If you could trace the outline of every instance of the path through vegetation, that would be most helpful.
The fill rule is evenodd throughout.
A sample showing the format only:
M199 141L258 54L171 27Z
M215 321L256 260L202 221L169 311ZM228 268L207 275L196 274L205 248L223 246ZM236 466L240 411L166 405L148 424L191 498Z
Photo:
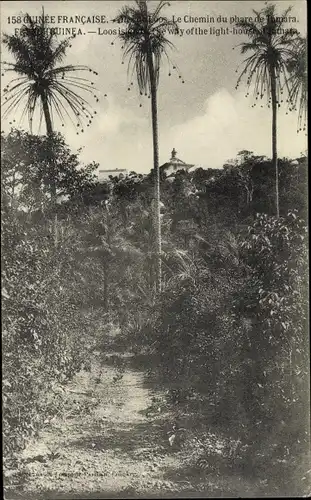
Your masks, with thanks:
M214 470L206 471L200 481L193 482L185 473L183 465L188 450L178 444L178 438L172 442L174 416L172 412L154 403L160 398L147 383L145 373L134 369L131 355L122 353L112 353L104 356L96 351L90 369L81 371L69 385L54 389L63 392L63 410L47 424L38 437L28 444L22 455L25 477L21 492L8 495L8 499L24 498L22 500L113 498L195 496L209 497L218 496L254 496L260 492L256 486L237 475L228 477ZM215 456L221 452L221 442L214 439L213 444Z
M27 477L24 493L30 498L67 498L90 497L123 495L155 494L178 491L189 488L188 482L177 479L173 482L165 478L166 472L172 468L178 468L178 453L171 449L166 423L168 415L150 415L146 411L152 404L152 392L144 384L144 377L142 373L126 367L122 376L114 366L109 366L115 356L110 356L110 363L102 366L96 356L91 371L82 371L69 386L65 388L63 412L46 425L39 438L30 443L22 455L26 465Z

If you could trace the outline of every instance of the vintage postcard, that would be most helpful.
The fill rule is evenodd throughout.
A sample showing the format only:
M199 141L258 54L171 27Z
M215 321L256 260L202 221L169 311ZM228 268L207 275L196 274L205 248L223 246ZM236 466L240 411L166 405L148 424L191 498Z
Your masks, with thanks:
M8 500L131 498L186 498L310 496L311 492L308 267L307 35L306 0L199 0L3 1L1 5L1 155L3 432L4 496Z

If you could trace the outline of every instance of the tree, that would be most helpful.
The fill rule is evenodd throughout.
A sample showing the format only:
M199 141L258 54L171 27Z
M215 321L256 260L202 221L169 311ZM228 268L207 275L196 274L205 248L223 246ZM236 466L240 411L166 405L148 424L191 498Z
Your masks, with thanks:
M306 39L302 37L299 37L293 47L292 55L288 61L289 81L290 88L289 99L290 105L295 109L298 105L298 128L297 132L306 130L307 114L307 44Z
M161 63L164 55L167 57L167 49L174 46L165 36L167 29L173 27L178 29L173 21L168 19L162 15L162 9L169 3L164 1L160 2L153 12L148 9L146 0L136 0L136 6L132 7L126 6L121 9L115 19L115 22L126 24L126 29L120 33L119 37L123 44L124 52L124 57L129 57L129 65L133 64L133 68L136 72L137 82L141 95L151 94L151 105L153 140L153 154L155 178L155 212L154 216L155 222L156 244L156 291L161 292L161 230L160 207L160 181L159 158L158 124L157 103L157 91L159 80Z
M114 202L113 196L111 196L108 203L103 203L102 206L94 207L79 219L79 230L83 229L83 234L80 252L89 279L88 299L92 298L92 302L101 304L105 312L113 313L121 305L128 301L124 295L128 294L127 299L130 300L130 293L135 297L136 290L133 294L133 277L136 278L135 286L140 287L136 267L139 266L139 272L144 261L144 254L131 240L131 225L125 228L118 209Z
M4 33L3 42L15 59L15 63L5 62L6 71L12 71L19 75L4 88L5 96L5 116L19 108L24 103L22 119L27 113L31 132L34 114L37 109L40 117L39 124L40 129L43 115L45 122L47 135L52 138L53 132L53 110L63 122L66 116L82 133L84 122L89 126L95 112L83 94L93 95L97 102L98 98L94 93L93 83L86 78L75 76L75 72L86 71L96 73L86 66L65 65L61 64L74 36L58 42L56 31L47 29L46 17L43 10L39 20L35 22L26 14L25 21L18 34L9 35ZM56 196L55 176L51 175L50 182L51 197L55 202Z
M286 9L282 15L277 15L275 5L268 5L259 12L254 10L255 17L255 21L243 20L236 23L237 27L242 28L251 40L240 44L242 54L251 53L243 62L244 67L238 79L237 88L243 78L247 75L247 84L249 89L254 84L254 95L256 100L261 99L266 95L268 99L268 107L272 107L272 158L275 171L275 196L276 214L279 218L279 182L277 148L277 110L283 101L283 90L285 85L288 89L287 63L292 54L292 49L297 38L297 31L284 29L284 23L291 8Z
M50 137L33 135L13 128L8 135L1 134L1 175L2 187L7 196L10 206L15 206L19 211L24 210L31 215L36 211L47 214L46 209L50 208L49 197L49 181L52 167L55 185L55 192L58 197L66 197L75 202L87 192L95 187L96 183L94 172L98 166L95 162L82 167L78 154L73 154L70 150L61 134L54 134ZM47 150L53 153L53 167L47 159Z

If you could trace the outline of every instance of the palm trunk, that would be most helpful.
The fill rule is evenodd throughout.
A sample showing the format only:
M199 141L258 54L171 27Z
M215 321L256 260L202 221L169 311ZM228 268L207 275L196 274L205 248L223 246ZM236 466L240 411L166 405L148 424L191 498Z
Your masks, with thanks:
M53 134L53 130L50 112L48 105L47 97L43 92L41 95L41 98L43 109L46 125L46 127L47 135L50 136Z
M15 202L15 181L16 173L14 169L12 177L12 205L14 208Z
M45 119L47 136L51 140L53 134L53 130L51 116L46 94L42 91L41 96L42 105ZM51 201L55 209L56 203L56 188L55 175L54 162L52 156L49 151L49 157L51 170L50 175L49 181L51 193ZM58 225L57 214L55 211L54 226L54 241L56 247L58 243Z
M272 111L272 156L273 164L275 171L275 193L276 215L279 219L279 174L278 169L277 146L277 107L276 84L275 69L273 66L271 69L271 89Z
M51 139L53 132L50 110L48 104L47 97L44 92L43 94L42 92L41 97L42 105L45 119L47 136ZM49 178L51 193L51 199L55 204L56 198L56 187L54 173L53 171ZM52 171L54 170L53 168Z
M161 229L160 206L160 181L159 158L158 128L157 107L157 94L156 79L151 48L149 44L148 53L148 66L150 79L151 101L152 122L153 142L154 171L155 173L155 199L154 216L155 232L156 254L156 281L155 285L157 294L161 292L162 273L161 252Z

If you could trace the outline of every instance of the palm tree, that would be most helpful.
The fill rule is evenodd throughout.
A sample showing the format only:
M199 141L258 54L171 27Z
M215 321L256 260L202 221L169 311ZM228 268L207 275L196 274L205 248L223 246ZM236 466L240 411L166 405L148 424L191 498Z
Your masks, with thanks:
M156 257L156 292L161 292L161 229L160 206L160 181L159 158L158 124L157 103L157 91L159 80L161 63L164 55L168 58L167 51L168 48L173 48L173 44L166 38L166 31L169 29L178 29L175 23L162 15L163 6L170 5L165 1L160 1L157 7L152 11L148 10L147 4L146 0L136 0L135 7L126 6L121 9L115 19L115 22L126 24L126 29L119 34L119 39L123 42L124 58L129 57L129 68L131 65L136 73L138 86L141 94L150 95L151 99L152 128L153 136L153 158L155 177L155 209Z
M291 56L293 46L297 38L297 31L285 29L284 25L284 21L291 9L291 7L285 10L283 14L277 15L275 9L275 5L268 5L259 12L253 10L255 16L254 21L242 20L236 23L237 28L242 28L244 33L248 36L250 40L239 44L242 54L251 53L243 62L244 67L237 81L237 87L246 75L248 88L254 85L254 95L256 100L261 99L266 95L268 100L268 107L272 107L272 158L275 171L276 211L277 218L279 215L279 182L277 148L277 110L283 101L283 95L284 87L288 88L287 67L287 62Z
M4 62L5 70L18 74L4 89L5 96L4 105L5 111L3 117L13 112L24 104L21 121L27 114L31 132L34 113L38 108L40 113L39 126L40 131L43 115L45 122L47 135L52 139L53 135L53 110L63 122L66 116L82 133L85 122L89 126L95 113L84 95L92 95L98 103L98 98L95 94L93 84L89 79L76 76L76 72L86 71L97 75L97 73L86 66L61 65L74 36L58 42L56 31L48 28L45 20L44 9L42 15L35 23L27 13L25 17L26 19L18 34L9 35L4 33L3 43L14 58L15 62ZM54 176L51 174L50 185L52 199L56 199L56 189Z
M302 37L298 37L293 47L292 55L289 60L287 67L289 74L289 98L290 106L295 109L298 107L298 131L306 131L307 115L307 106L308 102L307 97L307 43L306 39Z

